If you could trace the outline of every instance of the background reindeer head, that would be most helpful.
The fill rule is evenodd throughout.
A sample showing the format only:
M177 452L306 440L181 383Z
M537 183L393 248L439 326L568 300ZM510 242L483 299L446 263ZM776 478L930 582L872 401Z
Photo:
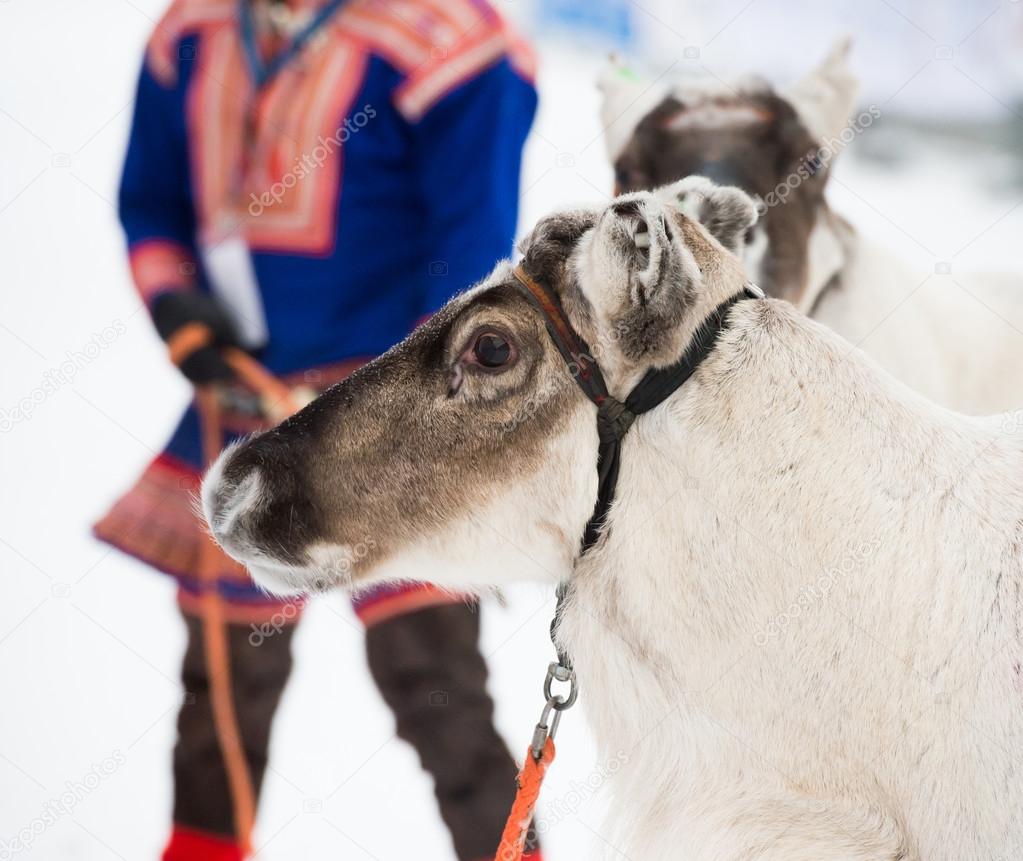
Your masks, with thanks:
M614 164L617 192L653 188L692 174L702 174L717 182L737 186L758 199L762 219L746 236L743 256L751 276L770 294L789 300L808 311L822 283L813 284L808 259L811 236L825 207L824 192L832 159L846 141L843 135L855 103L857 84L847 65L849 41L839 42L819 66L787 91L778 94L764 79L750 78L729 85L713 79L693 80L666 92L614 66L600 80L604 95L603 120L608 150Z
M269 590L283 591L341 584L355 587L391 577L415 577L457 587L497 584L513 579L559 579L569 572L595 499L597 439L593 406L580 392L546 332L544 320L518 291L509 264L500 264L483 284L455 299L408 338L276 428L226 451L207 475L202 502L214 536ZM720 188L697 176L660 190L625 195L604 209L565 212L543 219L522 244L524 270L556 291L577 331L588 341L603 369L612 394L622 395L646 369L677 360L695 328L719 302L742 289L745 274L733 251L756 218L753 202L738 189Z

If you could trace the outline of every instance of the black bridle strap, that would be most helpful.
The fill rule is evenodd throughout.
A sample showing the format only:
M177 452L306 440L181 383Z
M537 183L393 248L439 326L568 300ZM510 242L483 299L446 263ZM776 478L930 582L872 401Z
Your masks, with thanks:
M753 284L745 285L744 290L719 304L700 325L680 359L668 367L648 371L623 402L610 396L598 364L589 347L573 328L557 296L548 287L529 276L520 265L513 272L523 295L542 313L549 334L583 392L597 406L598 452L598 493L594 512L585 527L580 554L584 554L596 544L602 533L608 512L613 502L619 473L622 441L636 417L657 407L688 380L713 350L720 336L728 324L728 313L737 302L749 298L763 298L763 292Z
M680 359L668 367L648 371L623 402L610 396L601 370L589 347L572 326L556 294L545 285L535 280L519 264L513 271L520 292L543 316L548 333L580 388L597 407L598 451L598 493L594 511L585 527L580 552L581 557L596 544L602 534L609 510L613 502L619 473L622 442L636 417L657 407L688 380L712 351L728 323L728 313L738 301L748 298L764 298L764 293L752 283L746 283L743 291L718 305L700 325ZM557 652L559 666L574 679L571 659L558 645L556 631L563 613L568 594L566 584L562 583L558 589L555 615L551 625L551 638Z

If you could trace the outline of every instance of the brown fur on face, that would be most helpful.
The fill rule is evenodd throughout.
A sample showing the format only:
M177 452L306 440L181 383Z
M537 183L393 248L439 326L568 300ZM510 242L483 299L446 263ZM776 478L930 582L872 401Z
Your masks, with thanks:
M327 391L306 408L271 431L246 442L232 452L222 471L223 494L228 495L258 469L265 499L250 510L224 543L230 552L233 541L255 546L268 559L302 567L323 563L310 557L309 549L322 544L350 548L350 552L328 564L323 583L358 582L360 574L421 535L442 529L453 518L486 503L496 487L542 467L544 446L580 398L534 311L512 286L510 272L489 287L450 303L399 345ZM474 336L481 330L502 332L513 344L517 355L512 368L499 374L463 365L457 387L453 390L454 369Z
M745 112L745 121L733 125L701 128L699 124L686 125L679 119L698 105L684 103L672 95L664 100L642 120L615 165L617 189L622 192L657 187L689 175L703 175L716 182L738 186L748 194L769 201L790 175L813 171L813 175L801 179L783 203L762 209L757 230L767 231L768 249L757 279L767 293L797 303L808 287L807 251L810 234L824 201L828 169L815 160L817 143L786 100L772 92L741 93L730 101Z

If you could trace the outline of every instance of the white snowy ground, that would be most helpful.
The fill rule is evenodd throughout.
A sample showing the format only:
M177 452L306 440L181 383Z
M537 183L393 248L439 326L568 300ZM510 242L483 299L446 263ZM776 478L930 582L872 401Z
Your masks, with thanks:
M69 351L82 351L103 328L122 323L124 330L68 383L37 404L30 420L0 425L0 561L3 589L0 605L0 859L8 859L7 841L35 823L72 782L90 786L16 858L154 860L166 835L170 804L169 759L179 695L177 672L183 641L169 582L90 539L87 526L161 446L189 391L170 368L129 285L113 203L139 50L164 0L0 0L0 258L4 274L0 316L0 409L8 410L38 387ZM256 839L261 858L447 859L453 856L434 809L430 787L409 749L395 739L391 719L363 670L361 632L342 596L314 604L296 641L296 671L280 712ZM861 228L899 247L928 281L903 308L937 290L959 289L952 278L974 266L1017 268L1023 222L1023 191L996 192L998 173L970 154L956 158L914 142L898 175L845 158L832 194L835 205ZM598 52L551 41L543 46L542 109L529 148L524 180L523 226L559 204L600 200L610 185L591 83L600 60ZM513 589L509 609L486 605L483 649L490 661L500 727L517 754L524 748L541 704L539 685L549 654L547 627L553 599L542 589ZM551 859L593 857L583 847L601 843L601 804L579 792L598 765L579 710L564 719L557 764L544 791ZM734 48L727 30L702 57L707 67ZM722 22L743 39L742 20L726 25L742 3L720 3ZM105 761L113 771L99 782L91 776ZM926 70L907 89L928 84ZM941 263L951 266L951 275L935 274ZM882 325L897 325L899 311Z

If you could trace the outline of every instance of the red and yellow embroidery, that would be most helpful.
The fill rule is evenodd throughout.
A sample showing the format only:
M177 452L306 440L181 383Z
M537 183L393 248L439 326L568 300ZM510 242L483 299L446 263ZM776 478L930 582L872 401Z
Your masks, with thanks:
M405 77L393 95L394 104L409 121L417 121L443 96L506 55L524 77L533 76L532 54L523 42L491 8L465 0L352 0L257 97L244 60L234 3L229 0L181 0L173 5L150 42L149 65L163 82L176 76L179 39L192 31L200 37L186 105L194 197L202 244L214 244L232 235L242 235L252 250L319 255L329 255L335 242L345 143L351 132L345 120L372 119L374 106L355 105L371 55L380 55Z
M346 119L364 77L366 54L357 43L338 33L336 26L278 75L252 108L253 90L244 62L237 30L224 28L207 34L208 48L200 51L199 64L188 100L188 120L191 130L193 181L201 236L209 244L241 230L251 249L316 254L330 253L337 231L337 199L340 190Z

